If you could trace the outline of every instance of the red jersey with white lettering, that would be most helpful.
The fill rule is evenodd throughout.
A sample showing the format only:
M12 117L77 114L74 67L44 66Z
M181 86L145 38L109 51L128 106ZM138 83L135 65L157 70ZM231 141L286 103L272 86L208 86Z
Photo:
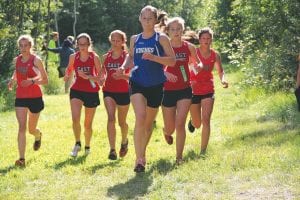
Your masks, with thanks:
M16 73L17 83L16 94L16 98L37 98L42 97L42 93L39 85L35 84L32 84L26 87L22 87L20 83L24 80L32 79L38 75L38 70L34 65L34 59L37 57L34 55L30 55L30 57L26 62L22 62L22 55L19 55L16 59Z
M123 63L127 54L126 51L123 51L121 55L116 59L115 60L112 56L112 51L109 51L104 61L104 65L106 73L106 79L104 84L102 90L106 92L110 92L125 93L129 91L129 87L128 82L127 80L121 79L117 80L112 77L112 74L116 72L116 71ZM128 71L129 70L124 71L127 73Z
M212 49L210 49L210 56L207 58L205 58L201 55L199 47L196 50L198 56L203 64L203 69L196 76L192 69L190 72L191 81L192 91L194 95L202 95L212 93L214 93L214 83L212 70L213 70L215 62L216 62L216 52Z
M88 79L84 79L78 75L78 71L82 71L87 75L89 75L96 76L98 72L96 72L96 66L95 68L94 58L95 56L93 52L89 52L89 56L87 60L85 61L80 60L80 52L76 52L74 61L73 68L75 72L75 81L71 88L72 89L85 92L98 92L100 88L98 84L98 83L92 81Z
M189 58L191 54L189 49L188 46L188 42L184 41L183 41L181 47L173 47L173 49L175 53L176 58L176 62L174 66L167 66L165 67L165 71L166 71L173 74L177 76L177 81L175 82L166 81L164 84L164 90L179 90L184 89L188 87L190 87L190 76L188 64L189 62Z

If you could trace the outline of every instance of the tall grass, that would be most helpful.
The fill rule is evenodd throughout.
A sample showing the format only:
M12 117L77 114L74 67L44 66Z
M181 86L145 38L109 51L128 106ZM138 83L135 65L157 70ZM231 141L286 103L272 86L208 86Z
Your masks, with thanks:
M216 81L217 88L215 106L212 118L212 132L207 154L204 158L199 156L200 146L200 129L193 134L187 133L187 137L184 155L185 163L179 166L175 165L175 145L169 146L164 140L162 131L163 121L160 113L157 119L157 127L154 131L147 152L148 162L145 173L136 175L133 171L134 158L133 135L134 115L131 107L128 118L130 130L128 155L123 159L112 161L108 160L109 147L106 130L106 115L103 104L98 108L94 122L94 132L91 144L91 154L86 157L82 151L76 159L70 158L69 153L74 144L68 96L63 94L45 96L46 107L41 116L39 126L43 134L42 147L37 153L32 150L33 137L27 134L27 150L26 155L27 165L25 169L14 168L14 160L18 158L16 139L17 135L17 128L14 112L1 112L0 136L0 199L300 199L300 193L300 122L300 115L296 108L296 104L292 94L281 93L267 94L260 90L253 89L247 90L237 87L241 77L237 73L229 75L230 88L225 90L219 87L220 83ZM120 144L120 132L118 128L117 148Z

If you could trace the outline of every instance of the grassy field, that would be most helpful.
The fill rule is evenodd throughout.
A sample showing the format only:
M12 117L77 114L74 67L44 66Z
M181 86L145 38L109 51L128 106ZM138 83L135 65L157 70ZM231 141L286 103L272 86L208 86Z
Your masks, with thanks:
M94 132L91 147L91 154L85 158L82 151L76 159L68 157L74 143L71 125L70 109L67 95L61 95L45 96L46 109L42 112L39 126L43 133L42 147L37 153L32 150L33 137L27 133L26 169L19 169L14 167L14 162L18 157L16 138L17 138L17 124L14 111L0 114L0 199L300 199L300 113L296 111L296 105L293 94L265 94L262 90L252 89L245 91L238 86L239 74L229 74L230 88L225 90L219 87L219 81L216 80L217 86L215 107L212 119L212 134L206 158L199 157L200 139L200 130L193 133L187 133L187 138L184 155L185 163L179 166L175 166L175 146L166 145L162 133L162 117L159 113L158 121L148 148L148 163L145 174L137 174L133 173L134 161L134 152L132 132L134 121L134 116L131 108L128 119L130 130L128 155L123 159L112 161L107 159L109 148L106 132L106 114L102 103L97 111L94 123ZM118 148L120 143L120 131L118 133Z

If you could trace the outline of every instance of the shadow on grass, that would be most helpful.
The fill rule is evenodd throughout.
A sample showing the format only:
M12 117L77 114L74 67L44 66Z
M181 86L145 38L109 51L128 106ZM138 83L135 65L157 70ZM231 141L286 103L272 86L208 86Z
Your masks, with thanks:
M199 154L196 153L195 150L190 150L190 152L189 150L185 156L184 155L184 160L188 161L191 160L195 160L200 158L200 151L199 149Z
M241 134L230 140L226 142L226 146L230 146L235 143L242 142L247 144L251 144L256 143L260 140L265 138L266 139L270 138L271 139L263 142L270 146L277 146L285 143L289 141L293 141L299 136L300 124L299 122L300 118L300 113L296 109L294 102L289 104L276 104L271 108L267 109L267 111L256 119L256 122L263 124L267 122L274 122L274 127L267 129L263 128L259 131L255 126L253 130L247 130L247 132ZM241 120L247 122L247 121L244 115Z
M94 174L95 173L99 170L109 166L110 167L114 167L118 165L119 165L120 161L118 158L118 160L112 161L108 163L100 164L93 166L87 170L91 172L90 173Z
M2 176L3 174L3 176L10 172L11 171L17 169L25 169L23 168L17 167L13 165L7 167L6 168L0 169L0 175Z
M24 167L21 167L13 165L7 166L6 168L0 169L0 176L3 176L10 172L10 171L15 170L23 170L27 167L26 166L29 166L31 162L31 159L27 160L26 160L25 164L27 165Z
M75 158L71 158L71 157L67 159L64 161L58 163L54 165L54 169L58 170L62 168L67 165L76 165L83 164L85 162L87 155L81 155L83 156L79 156Z
M175 169L175 165L168 160L162 159L151 165L151 167L148 171L146 167L146 172L142 173L138 173L132 178L127 181L128 182L118 184L108 189L107 194L110 197L115 197L118 199L136 199L136 198L144 196L148 191L149 187L151 186L153 181L153 177L150 175L154 172L158 172L160 174L166 174Z
M200 149L199 152L195 152L195 150L190 150L184 157L184 163L186 163L190 161L197 160L201 160L199 159L204 160L209 159L209 157L210 153L208 152L204 153L200 153Z
M258 130L252 131L248 133L243 134L236 137L232 140L226 142L225 146L231 146L231 144L242 142L246 144L251 144L256 143L260 140L264 138L270 138L270 140L264 141L265 140L261 140L267 145L272 146L278 146L290 141L296 140L298 136L299 138L300 133L299 131L293 132L286 132L292 130L296 130L294 129L289 129L286 125L282 125L281 127L271 129L263 130Z
M110 197L120 199L136 199L137 197L141 197L145 195L148 191L148 188L152 185L153 179L151 176L151 172L149 170L148 172L136 174L137 175L127 181L128 182L118 184L112 187L108 188L107 195Z

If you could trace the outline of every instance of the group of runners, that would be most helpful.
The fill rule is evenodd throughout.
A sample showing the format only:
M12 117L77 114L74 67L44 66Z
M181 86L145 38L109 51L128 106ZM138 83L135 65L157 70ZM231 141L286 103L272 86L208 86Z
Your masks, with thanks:
M184 20L179 17L166 19L166 13L161 17L155 7L147 5L141 10L139 18L142 28L142 33L131 36L129 49L126 48L127 37L125 33L119 30L112 31L108 37L112 48L101 58L92 50L92 41L89 35L85 33L79 34L76 39L77 51L69 57L69 61L64 78L65 82L75 77L69 93L72 117L72 126L75 140L75 144L71 152L71 156L76 157L81 149L81 132L83 132L85 140L84 147L84 154L88 155L90 151L90 143L92 135L92 126L97 106L100 105L99 91L102 86L104 104L107 112L107 130L110 149L107 158L114 160L127 154L128 148L128 125L126 121L130 103L131 102L135 116L133 141L136 155L134 171L138 173L145 171L146 161L146 150L151 137L155 120L160 106L162 106L163 124L163 137L169 145L173 144L173 133L176 132L176 163L180 165L183 161L183 156L186 134L185 127L189 111L190 115L188 123L188 128L191 133L202 125L202 133L200 154L205 154L210 136L210 120L214 103L214 94L213 69L216 68L223 87L227 88L228 84L225 78L219 54L211 47L213 36L212 30L208 28L201 29L198 34L199 44L198 49L191 43L184 40L183 34L185 29ZM35 136L33 150L38 150L41 145L42 132L37 128L39 116L44 107L40 85L48 84L48 78L41 59L32 52L33 40L29 35L21 35L17 41L21 54L15 58L15 70L8 84L9 89L12 89L13 83L17 82L15 106L17 120L19 125L18 138L19 159L15 161L16 166L25 166L25 152L27 119L29 133ZM121 129L121 143L120 148L116 150L116 120ZM82 108L84 108L84 123L81 127L80 120ZM157 27L158 18L165 20Z

